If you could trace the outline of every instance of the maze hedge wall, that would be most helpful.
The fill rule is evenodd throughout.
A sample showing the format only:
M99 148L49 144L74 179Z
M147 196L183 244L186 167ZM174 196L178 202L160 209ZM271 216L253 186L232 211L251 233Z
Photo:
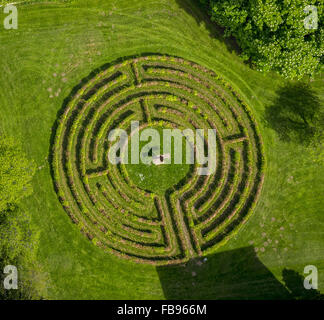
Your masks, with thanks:
M259 196L264 177L263 145L253 116L246 105L230 85L214 72L192 62L178 57L151 55L128 59L106 66L95 72L74 89L57 122L52 158L52 166L55 188L61 204L82 233L97 246L106 251L137 262L161 265L180 263L197 256L201 256L211 253L228 240L246 220L253 210ZM130 133L130 122L139 119L141 129L150 126L184 129L188 128L217 129L217 168L214 174L200 177L197 173L197 164L193 165L185 178L169 189L161 196L139 188L130 178L124 165L113 165L109 163L107 154L111 143L107 138L111 129L121 128Z

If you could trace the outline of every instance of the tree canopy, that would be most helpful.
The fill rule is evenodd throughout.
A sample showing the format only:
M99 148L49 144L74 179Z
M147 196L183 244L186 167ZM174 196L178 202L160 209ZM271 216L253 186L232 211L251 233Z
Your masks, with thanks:
M259 71L268 71L273 70L290 79L299 79L306 75L311 75L315 73L323 62L324 50L324 33L323 29L324 19L324 4L322 0L199 0L203 3L208 4L212 21L224 27L226 36L233 35L236 39L243 52L242 57L246 60L250 60L256 67ZM309 23L314 22L310 29L305 27L305 21ZM317 25L313 17L318 17ZM313 9L316 7L317 12Z
M39 233L33 225L30 214L21 210L18 205L20 200L32 193L31 181L35 172L35 167L34 162L27 159L20 145L11 138L0 136L0 270L1 274L5 265L16 265L19 271L19 283L18 290L6 290L0 285L0 300L13 299L39 299L46 290L46 286L47 278L38 262L36 257L39 243Z
M22 150L21 146L12 139L0 135L0 212L8 210L11 206L15 204L22 198L31 194L32 190L30 183L35 171L34 163L28 160Z

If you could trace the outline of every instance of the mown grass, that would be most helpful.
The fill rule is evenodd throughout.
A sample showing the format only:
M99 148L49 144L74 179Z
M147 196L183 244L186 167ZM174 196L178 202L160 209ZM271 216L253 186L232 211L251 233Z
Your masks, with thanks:
M302 273L305 265L313 264L319 268L319 289L324 293L324 199L324 166L315 163L305 147L293 142L283 142L265 120L265 109L274 103L278 90L286 85L286 81L273 74L263 75L243 64L235 52L219 35L219 31L204 22L204 15L199 12L191 0L118 0L82 0L69 3L59 2L19 6L19 30L5 30L0 27L0 58L1 62L0 83L0 126L3 133L13 136L21 141L28 156L36 161L38 169L34 182L34 195L22 203L23 208L33 214L34 223L42 230L39 257L52 280L48 298L59 299L157 299L165 296L155 267L132 263L104 253L85 238L72 223L60 204L54 191L48 161L53 125L64 100L75 85L95 68L124 56L136 55L145 52L167 53L192 60L215 71L232 83L234 88L242 94L253 111L260 125L266 152L267 168L264 188L256 210L249 221L236 237L219 250L224 251L252 245L258 249L257 255L266 267L281 281L283 267ZM324 73L309 84L324 100Z
M174 153L171 152L169 160L171 164L157 165L153 164L155 163L145 164L141 160L139 164L131 164L131 152L130 154L131 144L129 146L129 164L125 165L127 171L131 180L139 187L144 190L150 191L157 194L164 195L167 189L171 188L184 178L188 173L190 168L190 164L186 164L186 144L184 139L182 148L183 154L182 164L175 164ZM163 127L156 127L152 126L148 129L152 129L159 133L160 137L160 144L158 144L154 147L154 153L158 155L163 155ZM139 150L140 150L151 141L141 141L139 145ZM175 150L174 141L173 139L169 150Z

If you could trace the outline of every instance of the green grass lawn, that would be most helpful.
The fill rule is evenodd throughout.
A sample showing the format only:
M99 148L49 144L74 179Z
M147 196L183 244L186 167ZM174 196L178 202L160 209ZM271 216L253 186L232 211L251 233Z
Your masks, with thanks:
M146 164L141 162L138 164L131 164L131 142L129 142L129 163L125 166L131 180L142 189L152 192L156 194L164 195L167 189L171 188L185 178L188 173L190 168L190 164L187 164L185 155L186 145L185 140L183 140L183 147L182 145L183 155L182 164L175 164L174 153L171 152L169 160L170 164L156 165L154 163ZM155 155L163 155L163 127L157 127L151 126L147 129L154 129L160 136L160 145L153 146L151 157ZM139 145L139 150L141 150L151 141L141 141ZM174 141L171 142L170 150L175 150Z
M74 87L95 68L122 57L145 53L163 53L178 56L194 61L220 74L232 84L248 103L258 121L265 146L267 165L265 183L255 212L238 234L220 249L218 253L250 246L255 248L258 259L278 280L282 281L282 270L286 268L302 273L305 265L316 265L319 271L319 291L324 292L324 165L314 162L306 147L292 142L282 141L266 120L265 110L274 104L277 97L276 92L288 83L275 74L263 75L243 64L230 43L224 41L218 30L204 21L206 17L193 4L193 0L80 0L67 3L57 1L19 5L19 30L5 30L0 26L0 59L1 63L0 82L0 127L5 134L10 135L21 141L28 156L36 161L38 169L33 182L34 194L23 202L21 207L32 213L34 222L41 232L39 259L52 280L47 298L55 299L163 299L166 295L159 271L153 266L136 264L105 253L85 238L71 221L63 209L54 190L48 160L51 142L52 128L65 99ZM324 102L324 72L310 84ZM230 269L223 271L224 277L236 279L241 271L237 267L233 276ZM171 268L170 275L163 273L163 282L174 279ZM212 285L203 287L208 298L214 289ZM252 289L260 291L259 299L264 289L261 285ZM211 272L205 272L201 277L208 279Z

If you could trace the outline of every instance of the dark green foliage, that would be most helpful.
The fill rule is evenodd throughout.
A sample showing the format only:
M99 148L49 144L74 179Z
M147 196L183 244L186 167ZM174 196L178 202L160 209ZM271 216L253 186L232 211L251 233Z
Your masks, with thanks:
M225 35L232 35L236 37L238 43L243 51L242 57L246 60L250 60L256 67L259 71L268 71L272 70L276 71L287 78L295 78L299 79L306 75L312 75L319 68L320 62L324 52L324 34L323 30L324 16L324 3L320 0L213 0L209 0L209 10L211 15L211 19L221 26L225 27ZM309 5L316 6L318 11L318 29L306 29L303 20L313 12L304 13L304 9ZM207 3L208 1L201 0L202 3Z

